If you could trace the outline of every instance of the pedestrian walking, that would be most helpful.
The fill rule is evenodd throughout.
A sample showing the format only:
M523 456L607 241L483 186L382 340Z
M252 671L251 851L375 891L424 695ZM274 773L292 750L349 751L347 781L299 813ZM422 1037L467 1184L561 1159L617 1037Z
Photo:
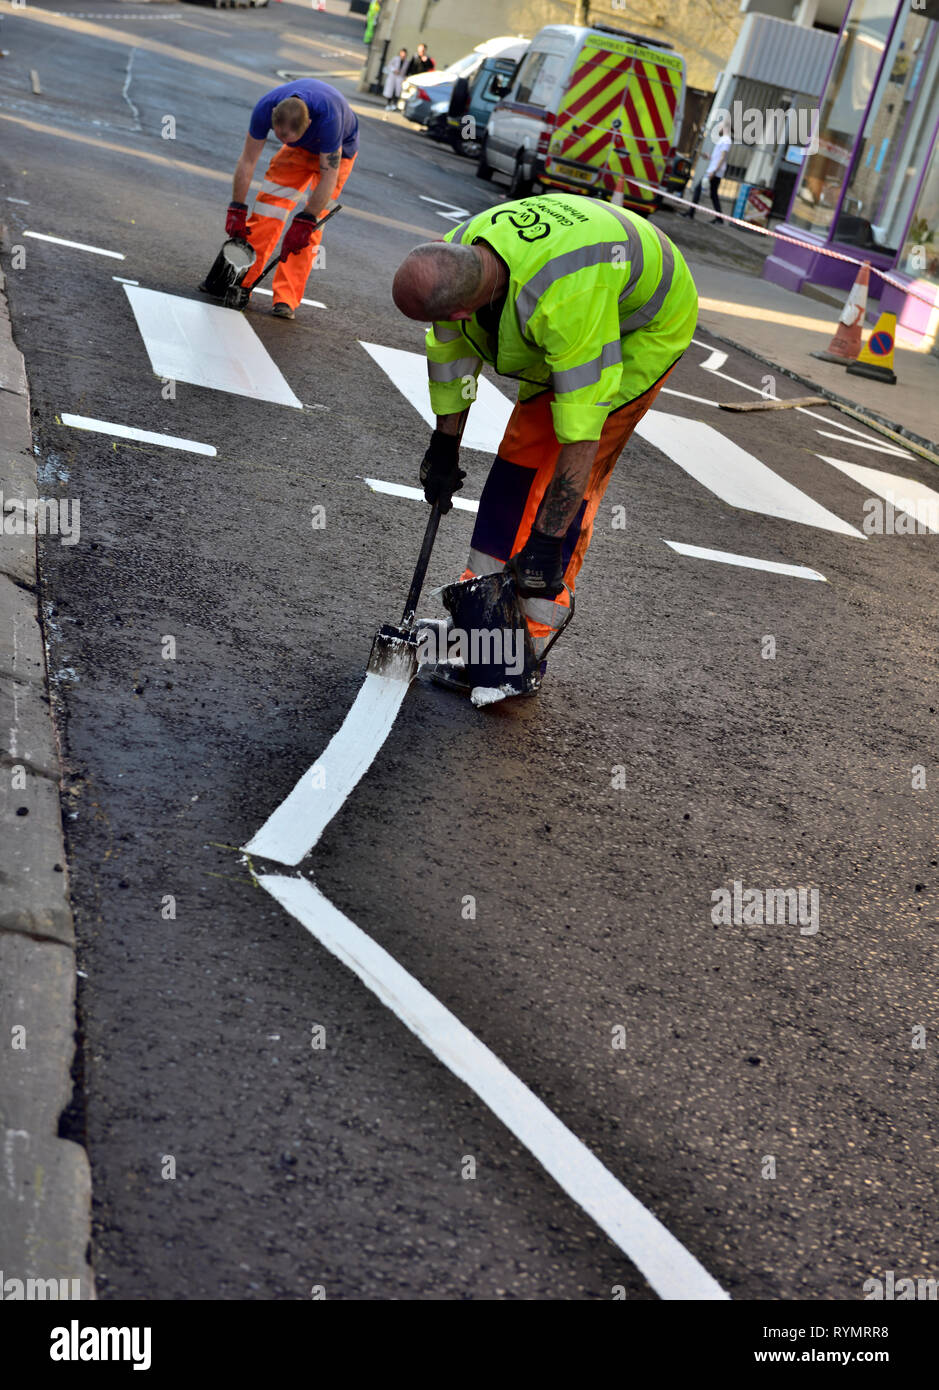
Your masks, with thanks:
M512 569L536 659L570 616L569 596L587 551L597 512L617 458L692 338L699 297L680 250L652 223L623 209L582 196L553 194L504 203L463 221L441 241L419 245L400 265L393 283L394 302L407 317L432 323L426 338L431 406L438 419L420 470L426 500L448 511L465 475L459 466L459 439L483 361L520 381L519 396L481 495L464 579ZM444 662L435 667L434 680L468 694L460 666Z
M710 220L714 222L721 221L722 208L718 194L719 185L726 172L729 154L732 144L731 135L726 123L720 123L713 131L714 148L704 176L708 179L711 202L718 216ZM692 193L692 203L698 203L702 195L703 178L698 180ZM695 207L686 210L682 215L694 219Z

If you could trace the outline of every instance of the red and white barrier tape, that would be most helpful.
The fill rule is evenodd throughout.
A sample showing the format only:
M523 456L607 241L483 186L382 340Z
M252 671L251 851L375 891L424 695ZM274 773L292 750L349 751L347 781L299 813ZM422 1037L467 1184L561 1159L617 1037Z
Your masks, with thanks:
M770 230L725 213L717 213L713 207L698 203L630 177L625 179L626 184L649 190L661 197L707 213L711 216L731 223L742 228L813 252L817 254L848 263L860 268L865 264L870 265L870 272L907 295L917 299L934 309L939 309L939 290L935 298L929 298L926 294L899 280L888 272L881 270L872 264L802 239Z

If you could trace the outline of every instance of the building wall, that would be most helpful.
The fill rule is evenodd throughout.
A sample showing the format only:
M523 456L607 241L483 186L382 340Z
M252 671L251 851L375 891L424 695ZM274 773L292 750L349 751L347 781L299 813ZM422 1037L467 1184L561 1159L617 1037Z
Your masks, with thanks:
M545 24L580 22L578 5L561 0L431 0L384 0L383 12L377 28L373 50L380 52L387 38L394 51L403 46L411 53L422 39L441 68L473 49L477 43L496 36L519 34L530 38ZM689 85L711 89L729 54L743 21L738 0L627 0L598 0L589 7L590 22L605 23L669 42L686 58Z

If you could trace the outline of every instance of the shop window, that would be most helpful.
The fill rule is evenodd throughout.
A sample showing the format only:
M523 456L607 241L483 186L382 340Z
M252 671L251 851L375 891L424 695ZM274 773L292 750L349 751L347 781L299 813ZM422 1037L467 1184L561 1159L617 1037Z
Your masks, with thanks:
M804 161L802 175L790 216L793 224L827 237L849 168L896 10L896 0L854 0L841 37L833 71L826 92L819 122L818 150Z
M924 181L911 217L908 233L898 261L898 269L909 275L939 287L939 142L933 146Z
M901 10L858 147L841 210L833 235L836 241L849 242L895 255L907 225L920 176L929 156L936 116L934 103L930 98L939 84L939 24L916 9Z

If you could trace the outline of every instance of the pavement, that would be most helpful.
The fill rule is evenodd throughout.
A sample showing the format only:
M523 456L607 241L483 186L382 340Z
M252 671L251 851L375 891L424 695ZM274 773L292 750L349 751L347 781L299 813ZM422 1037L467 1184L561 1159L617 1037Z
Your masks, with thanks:
M0 273L0 497L4 527L0 537L0 726L3 730L0 772L0 1029L5 1055L0 1083L0 1137L4 1148L0 1192L0 1268L9 1279L65 1280L86 1299L95 1296L88 1256L90 1236L90 1171L85 1148L60 1133L60 1118L73 1101L75 1044L75 939L59 800L61 765L49 700L46 655L40 621L36 536L37 462L32 443L29 394L22 356L14 344L3 277Z
M934 449L939 443L935 402L939 393L939 356L900 346L895 349L894 368L899 381L891 385L848 374L844 366L813 360L810 353L827 348L837 326L840 309L834 305L826 310L815 298L790 292L746 270L718 264L704 258L697 247L689 251L688 260L699 289L699 322L724 340L752 352L759 359L840 400L848 402L901 434ZM720 226L708 226L706 231L715 238L727 235ZM659 222L672 234L672 222L684 220L671 218ZM680 226L674 237L680 246L684 239Z
M156 373L157 336L137 325L140 292L158 295L165 320L184 312L216 251L248 105L285 70L317 70L352 92L360 21L284 5L238 12L100 1L86 13L50 4L4 14L2 211L8 224L7 291L29 381L32 438L15 354L9 354L16 486L81 508L80 538L38 537L45 666L28 551L13 538L1 592L22 606L29 664L13 689L31 697L29 766L47 830L27 862L63 881L63 894L13 887L34 915L5 933L23 956L10 978L27 1004L28 956L47 951L41 994L48 1066L25 1086L46 1146L91 1165L94 1280L100 1299L374 1299L652 1299L655 1286L518 1134L394 1004L260 884L273 872L319 890L330 906L450 1011L735 1299L862 1299L864 1280L890 1270L927 1278L938 1265L935 1062L914 1040L939 1026L934 964L939 882L935 843L935 531L894 527L886 496L939 498L935 466L830 407L741 416L719 405L760 396L765 366L703 325L611 481L578 590L578 611L538 699L480 712L421 681L410 692L367 773L298 868L244 861L242 847L321 755L358 695L373 633L400 610L425 521L421 502L363 481L413 489L427 430L412 383L423 331L393 310L390 277L409 247L504 196L467 164L361 98L363 149L296 321L274 320L264 302L217 332L218 361L237 330L294 400L192 381L193 363ZM819 927L714 919L714 897L735 883L818 891ZM684 239L706 297L744 305L750 256L695 227ZM490 396L474 405L463 500L479 498L505 381L489 376ZM473 520L455 509L442 526L427 582L430 591L462 570ZM88 1217L88 1187L64 1176L54 1182L73 1270ZM3 1271L39 1269L19 1226L0 1248ZM73 978L70 906L78 971L76 1086L68 1086ZM44 693L47 679L62 755L62 797ZM873 503L887 519L878 534L861 530ZM69 425L67 415L100 421L95 433ZM67 858L54 841L60 803Z

